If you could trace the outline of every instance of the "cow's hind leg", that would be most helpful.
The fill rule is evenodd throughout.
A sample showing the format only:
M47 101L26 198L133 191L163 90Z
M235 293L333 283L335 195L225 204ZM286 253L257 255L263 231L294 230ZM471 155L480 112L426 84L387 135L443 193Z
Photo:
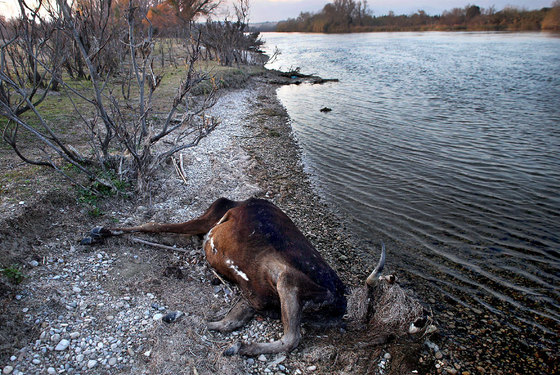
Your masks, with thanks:
M174 233L188 235L201 235L207 233L226 213L230 209L241 203L224 198L220 198L213 203L206 211L203 215L198 218L182 223L156 223L152 222L132 227L97 227L91 230L90 235L81 240L81 244L86 245L92 245L103 241L105 237L117 236L126 233L138 232L147 233Z
M224 318L218 321L214 322L207 322L208 329L215 330L222 332L229 332L241 327L245 325L254 315L255 311L245 300L241 299Z
M265 353L275 353L291 351L298 345L301 338L301 322L302 308L298 294L298 276L286 272L279 276L277 284L277 289L281 305L282 322L284 327L284 334L280 339L269 343L237 343L225 351L223 355L243 354L241 355L253 356Z

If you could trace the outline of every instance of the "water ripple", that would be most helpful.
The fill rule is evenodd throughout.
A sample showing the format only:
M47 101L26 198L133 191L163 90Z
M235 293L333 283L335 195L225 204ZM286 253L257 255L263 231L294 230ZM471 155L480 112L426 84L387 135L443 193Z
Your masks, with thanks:
M303 71L341 79L340 83L314 86L283 87L278 92L291 117L310 172L316 175L328 199L354 221L357 233L375 242L382 236L404 244L409 251L402 255L408 271L433 282L442 294L466 306L475 304L499 314L516 311L511 326L529 324L549 334L560 326L560 145L560 39L535 34L529 37L489 33L480 39L476 33L461 34L432 33L411 37L405 34L325 35L265 35L283 51L275 66L300 66ZM334 110L327 114L318 112L323 105ZM550 328L537 320L550 322Z

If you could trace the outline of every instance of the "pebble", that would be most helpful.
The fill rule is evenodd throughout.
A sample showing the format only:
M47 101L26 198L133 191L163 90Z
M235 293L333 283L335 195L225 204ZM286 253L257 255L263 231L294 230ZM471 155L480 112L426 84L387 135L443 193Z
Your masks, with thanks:
M70 344L70 341L66 339L62 339L57 345L55 348L56 351L62 351L67 349Z
M318 366L312 365L306 368L308 369L306 370L310 371L314 371L318 368L316 367Z
M267 361L267 359L265 355L263 354L261 354L258 358L259 361L263 362Z
M56 374L56 370L52 367L50 367L47 369L47 373L51 375L52 375Z
M167 323L171 323L174 322L184 314L180 311L176 311L174 312L169 313L162 318L163 321Z
M98 363L97 360L89 360L87 364L87 367L90 369L96 367Z
M438 350L435 354L435 358L437 359L441 359L443 358L443 354L439 351Z
M276 366L282 362L286 359L286 357L285 355L281 355L273 361L269 363L269 366L272 367Z
M155 321L160 320L162 319L164 315L160 313L156 313L158 314L154 314L153 319Z
M388 360L392 359L391 358L391 354L389 353L385 353L384 358Z
M4 367L2 372L4 373L2 374L11 374L13 370L13 367L8 365Z
M109 359L108 363L110 366L114 366L117 362L117 359L114 357L113 357Z
M35 260L31 260L29 263L30 266L32 267L36 267L40 264Z
M18 358L15 356L11 356L10 358L10 362L11 360L12 362L16 360Z

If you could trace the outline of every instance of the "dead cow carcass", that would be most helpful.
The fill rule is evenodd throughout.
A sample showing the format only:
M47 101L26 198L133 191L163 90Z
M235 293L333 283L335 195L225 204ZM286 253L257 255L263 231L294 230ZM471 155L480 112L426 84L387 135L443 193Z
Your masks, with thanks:
M322 319L326 321L341 320L347 309L344 285L335 272L326 262L285 213L269 201L251 198L245 201L237 201L221 198L212 204L202 216L188 222L175 224L149 223L134 227L120 228L94 228L90 237L84 238L83 243L94 243L104 237L133 232L160 233L176 233L186 235L205 235L203 246L209 264L219 273L239 286L244 297L221 321L207 323L210 329L225 332L235 330L248 322L256 312L280 310L284 333L280 339L269 343L237 343L228 349L225 354L257 355L263 353L275 353L293 350L301 340L301 323L303 315L312 313L314 320ZM368 285L376 280L384 265L385 254L384 249L379 263L368 279Z

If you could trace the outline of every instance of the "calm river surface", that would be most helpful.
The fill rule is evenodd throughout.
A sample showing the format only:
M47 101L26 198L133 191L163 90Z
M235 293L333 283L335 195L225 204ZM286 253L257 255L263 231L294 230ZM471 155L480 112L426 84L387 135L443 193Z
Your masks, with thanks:
M285 69L300 67L302 72L340 79L339 83L281 87L278 93L290 116L308 168L326 199L349 219L358 235L376 246L382 239L388 244L389 266L397 262L410 273L427 281L441 294L467 307L502 315L513 328L524 326L557 337L560 320L560 38L554 35L526 33L376 33L335 35L263 33L269 50L277 46L282 53L270 67ZM325 106L333 110L328 113L319 112ZM389 244L400 250L392 253Z

